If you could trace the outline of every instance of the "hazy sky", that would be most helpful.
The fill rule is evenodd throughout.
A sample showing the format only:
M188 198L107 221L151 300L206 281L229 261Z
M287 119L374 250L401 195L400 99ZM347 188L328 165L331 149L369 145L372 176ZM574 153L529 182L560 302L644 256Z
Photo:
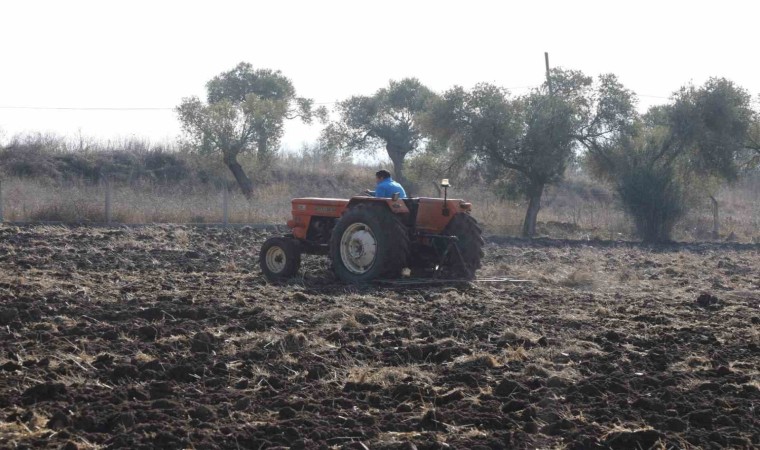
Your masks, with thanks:
M760 4L756 1L520 1L325 1L101 1L23 1L0 2L0 137L28 131L54 132L66 136L81 135L103 139L137 136L156 141L174 140L180 131L174 108L188 95L204 97L207 80L245 60L258 68L279 69L293 81L298 94L324 104L358 94L370 94L391 80L413 75L435 90L442 91L456 84L468 87L485 80L521 92L544 81L544 51L549 52L551 65L581 70L587 74L615 73L627 87L638 93L642 107L667 101L669 94L690 80L699 85L711 76L725 76L749 90L754 97L760 93L760 59L758 55ZM289 123L283 142L290 149L315 138L319 128ZM129 110L46 109L38 108L156 108Z

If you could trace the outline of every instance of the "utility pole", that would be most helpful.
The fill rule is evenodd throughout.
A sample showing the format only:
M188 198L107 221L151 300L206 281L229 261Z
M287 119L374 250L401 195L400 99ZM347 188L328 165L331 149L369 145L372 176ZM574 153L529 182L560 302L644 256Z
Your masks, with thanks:
M546 78L550 96L553 96L553 89L551 81L550 73L549 58L548 52L545 52L545 58L546 74Z

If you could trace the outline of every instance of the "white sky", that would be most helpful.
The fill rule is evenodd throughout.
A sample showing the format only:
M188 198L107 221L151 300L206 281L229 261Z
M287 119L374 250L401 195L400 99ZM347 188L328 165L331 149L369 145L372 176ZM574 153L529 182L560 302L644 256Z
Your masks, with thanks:
M156 142L173 141L179 133L179 123L172 109L189 94L205 98L205 82L245 60L258 68L279 69L293 81L299 95L330 103L356 94L371 94L390 80L412 75L439 92L457 84L469 87L482 80L508 87L537 86L544 78L544 52L549 51L551 65L581 70L589 75L614 72L626 86L639 94L642 107L665 102L670 93L689 81L700 84L711 76L724 76L744 87L755 97L760 93L760 59L757 53L760 5L757 1L537 1L415 1L411 0L281 1L47 1L21 0L0 2L0 138L31 131L51 132L70 137L80 134L104 140L136 136ZM315 138L320 128L289 123L282 143L291 149ZM131 111L16 109L20 107L53 108L167 108Z

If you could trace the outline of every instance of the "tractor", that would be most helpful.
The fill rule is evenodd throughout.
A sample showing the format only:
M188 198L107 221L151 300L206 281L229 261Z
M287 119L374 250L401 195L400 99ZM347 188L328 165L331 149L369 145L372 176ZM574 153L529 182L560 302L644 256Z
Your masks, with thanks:
M445 198L401 198L396 194L390 198L355 196L349 199L317 198L297 198L292 200L292 218L286 222L292 233L267 239L260 249L259 261L262 272L270 282L292 278L299 270L302 254L329 255L335 275L346 283L365 283L377 279L390 279L402 276L445 276L458 279L472 279L481 264L483 241L481 229L471 214L472 204L463 200L447 198L448 179L441 182Z

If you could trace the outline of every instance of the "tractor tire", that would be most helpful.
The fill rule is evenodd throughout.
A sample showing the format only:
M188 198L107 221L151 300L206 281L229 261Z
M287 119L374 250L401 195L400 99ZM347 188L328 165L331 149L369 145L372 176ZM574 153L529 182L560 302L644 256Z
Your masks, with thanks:
M386 205L359 204L345 212L333 229L330 242L330 256L335 274L338 278L347 283L364 283L380 277L394 278L400 276L402 270L406 265L409 256L410 240L407 228L396 214L392 213Z
M300 246L297 240L291 238L281 237L273 237L266 240L262 246L259 256L259 264L262 272L269 281L279 281L291 278L296 275L300 267L301 261L301 257Z
M482 237L482 230L477 223L476 219L470 215L465 213L459 213L454 216L445 229L443 235L456 236L458 239L457 246L461 255L461 259L454 248L447 255L444 264L446 269L450 275L456 278L474 279L476 271L481 267L481 260L484 256L483 247L485 243Z

